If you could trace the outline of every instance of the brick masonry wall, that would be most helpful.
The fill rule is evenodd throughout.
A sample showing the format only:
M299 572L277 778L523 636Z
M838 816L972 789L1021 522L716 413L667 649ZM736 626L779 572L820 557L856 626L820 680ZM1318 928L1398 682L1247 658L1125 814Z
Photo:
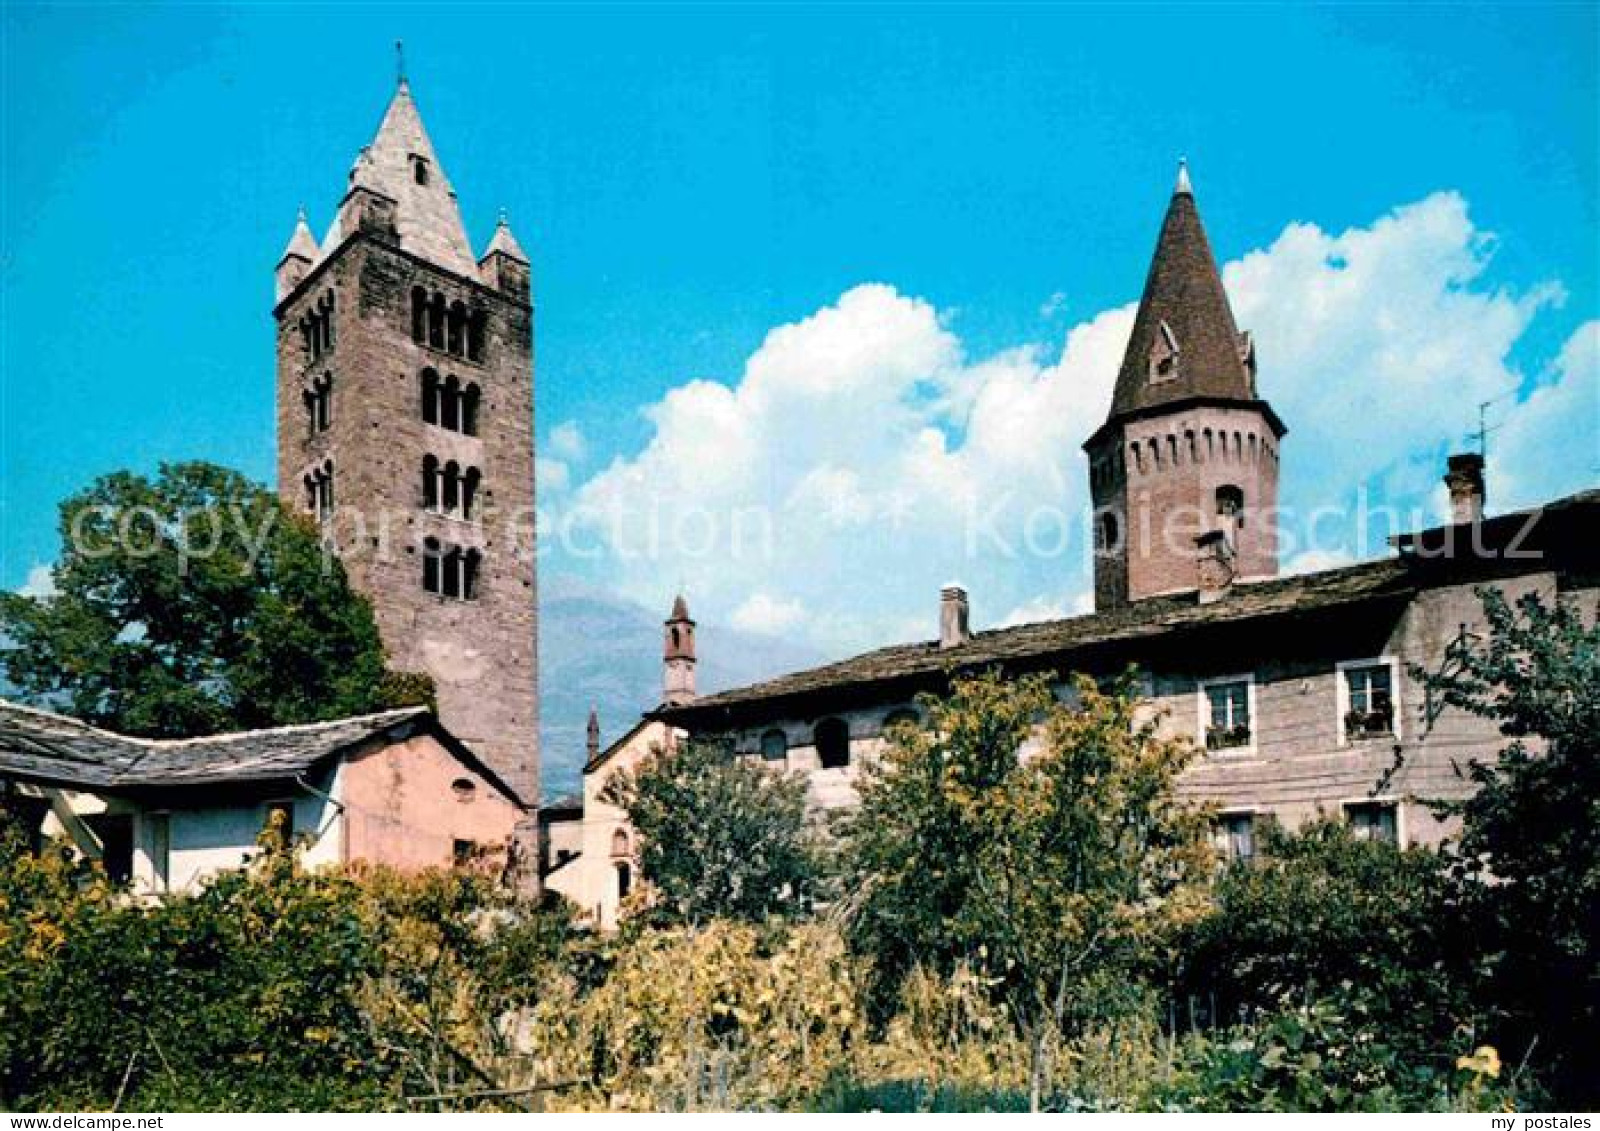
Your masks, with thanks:
M1278 443L1261 412L1249 407L1228 408L1208 406L1128 423L1112 430L1091 456L1091 493L1096 508L1116 514L1121 543L1095 555L1095 607L1103 609L1151 596L1196 589L1198 573L1193 537L1216 526L1216 490L1226 484L1240 488L1244 497L1243 521L1236 531L1236 577L1241 580L1277 576ZM1167 516L1181 516L1181 521L1166 523Z

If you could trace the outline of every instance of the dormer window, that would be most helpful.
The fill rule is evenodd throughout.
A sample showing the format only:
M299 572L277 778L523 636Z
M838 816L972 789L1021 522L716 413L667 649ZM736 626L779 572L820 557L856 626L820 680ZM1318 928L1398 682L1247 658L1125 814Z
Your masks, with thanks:
M411 161L414 183L420 186L427 186L430 182L430 171L428 159L412 154Z
M1179 346L1175 336L1167 322L1164 320L1159 323L1158 332L1150 347L1148 363L1148 376L1151 383L1163 382L1175 378L1178 370Z

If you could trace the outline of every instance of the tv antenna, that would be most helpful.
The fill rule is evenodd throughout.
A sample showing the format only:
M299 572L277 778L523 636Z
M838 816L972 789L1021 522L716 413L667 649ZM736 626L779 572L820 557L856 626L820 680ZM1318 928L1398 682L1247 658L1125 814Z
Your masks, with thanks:
M1475 441L1480 457L1487 459L1487 442L1488 436L1504 427L1504 421L1491 426L1488 422L1490 408L1516 395L1517 389L1512 389L1497 396L1479 402L1477 410L1478 416L1478 426L1469 436Z

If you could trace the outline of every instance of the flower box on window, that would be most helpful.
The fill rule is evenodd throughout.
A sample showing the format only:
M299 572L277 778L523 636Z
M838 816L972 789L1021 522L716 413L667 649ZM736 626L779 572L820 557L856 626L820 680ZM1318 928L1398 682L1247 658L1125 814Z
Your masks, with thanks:
M1358 739L1384 736L1393 734L1393 711L1389 706L1384 705L1368 711L1352 710L1345 714L1345 730L1347 738Z
M1247 725L1238 725L1231 727L1213 725L1206 729L1206 745L1208 750L1217 750L1238 747L1249 746L1251 739L1251 731Z

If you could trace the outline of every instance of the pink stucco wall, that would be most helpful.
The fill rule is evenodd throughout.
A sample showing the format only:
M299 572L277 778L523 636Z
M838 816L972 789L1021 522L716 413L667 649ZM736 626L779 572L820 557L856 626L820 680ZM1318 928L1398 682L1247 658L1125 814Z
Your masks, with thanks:
M339 795L345 807L346 831L345 859L380 863L406 870L453 864L456 841L469 841L482 848L503 849L509 842L521 810L491 784L450 755L433 737L423 735L398 743L381 746L347 760L341 771Z

